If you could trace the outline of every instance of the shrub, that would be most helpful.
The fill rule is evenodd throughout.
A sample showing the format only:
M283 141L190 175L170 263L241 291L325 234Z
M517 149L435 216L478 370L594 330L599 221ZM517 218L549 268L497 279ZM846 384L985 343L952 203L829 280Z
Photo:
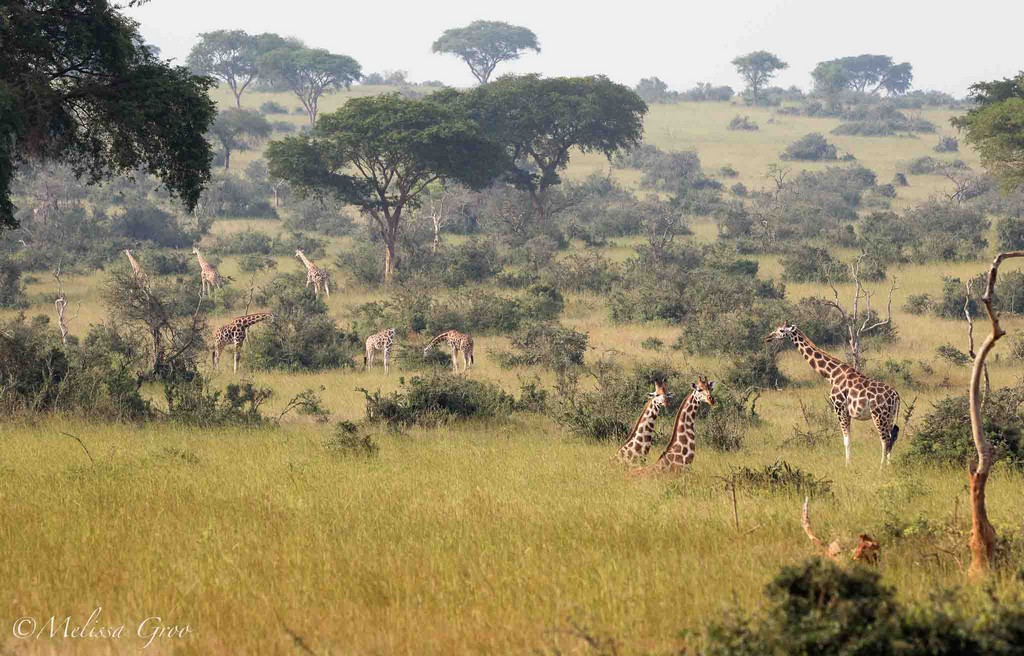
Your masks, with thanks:
M246 341L246 359L254 368L300 371L354 366L354 357L362 352L363 343L359 335L339 328L330 316L325 302L305 287L305 273L295 272L276 275L255 297L256 304L271 309L275 316L272 328L251 332Z
M655 337L648 337L643 340L640 345L643 350L662 351L665 345L664 341Z
M916 462L962 466L976 456L971 431L969 412L969 399L966 395L948 397L935 403L931 412L925 416L922 427L917 431L905 453L906 459ZM1017 385L993 390L987 395L983 415L983 431L996 450L997 456L1016 469L1024 468L1024 449L1021 444L1022 419L1019 410L1024 400L1024 386Z
M748 196L748 190L746 186L742 182L738 182L730 187L730 191L735 195L742 198Z
M972 359L968 354L950 344L944 344L936 348L936 352L939 358L954 366L965 366L971 363Z
M266 233L247 228L242 231L219 236L214 243L211 249L221 254L257 254L270 255L274 250L272 237Z
M271 389L257 386L250 382L228 385L223 392L212 389L203 377L197 376L188 381L176 380L165 382L164 390L168 419L174 422L203 427L227 425L257 426L265 421L260 410L262 405L274 395Z
M148 271L157 275L182 275L191 273L195 265L192 258L183 253L179 252L167 253L158 251L145 254L143 261L143 267Z
M259 108L259 112L262 114L288 114L288 109L276 101L270 100L262 103Z
M742 449L748 430L759 421L752 407L748 410L747 405L751 395L749 392L741 397L735 395L728 388L724 389L720 386L715 389L714 397L716 402L713 408L702 405L697 414L703 419L697 435L698 446L705 445L715 452L733 452Z
M921 156L910 161L906 166L907 173L915 175L925 175L938 173L943 167L948 166L957 169L967 169L968 167L964 161L958 159L952 160L945 160L929 156Z
M814 497L831 496L832 492L832 482L826 479L821 479L809 472L792 465L783 460L777 460L773 463L758 469L751 468L744 466L735 471L735 480L738 485L750 490L766 491L773 494L782 492L800 496Z
M734 168L730 165L725 165L719 168L719 174L725 177L730 178L734 178L739 176L739 172Z
M727 126L727 130L756 131L760 129L756 122L750 120L749 116L743 116L737 115L732 118Z
M849 269L847 265L834 259L828 249L804 245L800 245L781 259L783 271L783 280L791 282L815 282L819 283L836 282L842 282L849 279Z
M334 432L324 443L324 447L329 451L338 455L366 458L378 456L380 448L370 435L364 434L357 425L349 421L341 421L336 424Z
M898 171L894 176L893 183L895 186L902 187L906 187L910 185L905 174Z
M817 161L837 160L837 148L832 144L828 143L823 135L819 133L810 133L789 145L779 157L784 160Z
M937 144L932 149L938 153L959 152L959 143L957 137L946 136L942 136Z
M443 284L449 287L459 287L467 284L483 282L492 278L501 270L501 265L496 247L492 242L474 239L454 247L446 248L440 259L443 268L440 277Z
M503 367L528 366L541 366L558 371L563 371L570 367L583 365L589 335L555 323L537 323L522 329L511 337L511 351L499 355L499 361Z
M273 257L259 253L246 254L239 258L239 267L242 272L249 273L254 273L276 269L277 265L277 261Z
M996 232L997 246L1000 251L1011 251L1024 249L1024 217L1001 217L996 224Z
M778 366L777 357L777 352L762 349L762 351L746 354L732 361L725 375L725 381L731 388L742 389L751 387L775 389L785 387L789 382Z
M306 231L332 236L342 236L351 234L355 227L355 221L343 204L323 199L305 198L289 204L289 210L283 224L286 230L294 233Z
M616 266L608 259L595 250L586 250L555 261L545 274L545 280L564 291L579 292L587 291L598 293L606 293L620 277Z
M370 242L359 242L350 250L338 254L334 264L337 269L347 271L351 277L360 283L369 286L375 286L381 284L384 276L384 261L380 246Z
M903 306L905 311L913 315L921 315L929 312L932 306L932 300L929 294L923 293L921 294L913 294L908 296Z
M21 269L12 261L5 259L0 259L0 308L22 308L27 307Z
M502 416L512 412L516 406L514 398L493 384L446 372L433 372L423 376L415 376L408 383L402 382L401 389L388 395L362 390L366 400L366 420L372 423L384 423L393 428L400 428L415 425L429 426L456 420Z

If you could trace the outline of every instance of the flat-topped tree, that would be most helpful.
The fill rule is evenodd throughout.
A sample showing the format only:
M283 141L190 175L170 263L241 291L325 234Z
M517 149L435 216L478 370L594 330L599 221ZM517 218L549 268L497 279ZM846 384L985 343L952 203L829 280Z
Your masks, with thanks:
M784 62L776 55L768 51L760 50L735 58L732 63L743 78L751 94L751 104L758 104L760 90L781 70L788 68L788 63Z
M502 22L477 20L465 27L448 29L432 45L432 52L456 55L466 62L475 78L483 85L488 82L496 67L501 62L518 60L522 53L529 50L539 53L540 48L535 34L527 28Z
M467 98L471 111L486 131L507 148L512 165L506 172L506 179L517 188L530 194L538 220L546 219L544 195L546 189L561 182L560 173L567 167L572 149L585 153L598 152L610 158L617 150L639 146L643 133L643 118L649 108L634 91L603 76L546 78L535 75L503 76L494 82L474 89Z
M224 168L229 170L232 151L243 151L257 145L271 136L272 128L269 122L260 114L254 111L232 108L219 113L209 133L219 142L223 150L224 160Z
M455 91L442 97L408 100L393 94L349 100L341 109L320 118L311 134L291 137L268 144L266 154L271 176L286 180L299 192L322 197L331 196L357 206L371 218L384 243L385 281L390 282L395 271L397 242L407 211L419 206L421 196L433 181L454 181L473 189L485 188L507 166L505 153L467 114Z
M226 83L234 96L237 108L241 108L240 99L245 90L257 77L259 73L258 61L259 53L257 38L241 30L218 30L200 34L199 39L190 52L186 60L189 67L196 73L216 78Z
M204 136L217 111L207 93L213 81L156 59L137 31L137 25L116 6L105 2L37 2L33 0L7 0L0 11L0 132L5 136L0 141L0 228L16 226L9 186L19 165L35 157L68 164L78 176L86 176L90 182L142 170L161 179L168 191L180 197L191 211L210 176L211 148Z
M326 50L292 46L285 46L265 52L259 59L260 71L270 84L292 91L299 99L306 111L311 125L315 124L318 113L318 102L322 95L329 90L348 89L352 83L361 78L361 68L359 63L349 56L330 53Z

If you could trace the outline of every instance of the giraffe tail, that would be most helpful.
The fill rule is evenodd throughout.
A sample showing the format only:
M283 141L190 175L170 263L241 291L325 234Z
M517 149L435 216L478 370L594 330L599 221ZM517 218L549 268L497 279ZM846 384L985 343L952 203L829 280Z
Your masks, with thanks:
M899 426L894 424L890 432L890 437L889 441L888 448L891 449L898 439L900 430Z

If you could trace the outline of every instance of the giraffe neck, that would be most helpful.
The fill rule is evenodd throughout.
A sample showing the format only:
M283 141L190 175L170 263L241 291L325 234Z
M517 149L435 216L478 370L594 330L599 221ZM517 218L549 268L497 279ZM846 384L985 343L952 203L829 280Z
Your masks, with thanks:
M693 436L695 419L699 403L691 392L681 405L677 415L672 438L672 441L677 441Z
M298 255L308 270L312 270L315 269L315 265L301 252L299 252Z
M209 266L208 262L205 259L201 254L197 252L196 255L199 263L202 268L208 268Z
M451 334L451 331L447 331L434 337L428 345L429 347L433 347L439 342L448 340Z
M830 379L845 366L843 362L816 346L803 332L796 328L791 336L792 342L814 371L826 379Z
M257 314L247 315L238 319L238 325L243 328L246 328L263 321L273 316L272 313L259 313Z
M653 423L659 415L660 411L660 407L654 403L654 399L649 399L635 425L630 437L631 440L642 438L648 441L652 440L650 432L642 435L640 429L649 422L653 425Z

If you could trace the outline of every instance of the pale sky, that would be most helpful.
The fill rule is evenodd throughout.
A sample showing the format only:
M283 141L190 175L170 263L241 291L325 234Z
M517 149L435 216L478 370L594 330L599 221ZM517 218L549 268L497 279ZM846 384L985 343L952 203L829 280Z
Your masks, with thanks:
M538 72L546 76L602 74L631 86L643 77L658 76L675 90L684 90L701 81L743 87L730 62L736 55L759 49L772 50L791 66L774 80L778 85L810 88L810 70L821 60L864 53L892 55L897 62L910 61L914 67L914 89L938 89L961 97L972 82L1011 76L1024 67L1021 27L1024 22L1024 3L1019 0L846 0L747 0L582 2L558 0L521 0L499 3L469 2L464 0L353 2L341 0L153 0L127 12L140 22L144 38L162 49L162 56L183 62L198 33L220 29L242 29L252 33L273 32L358 59L365 73L399 69L407 70L412 81L435 79L454 86L470 86L474 81L466 66L455 57L431 54L430 45L446 29L479 19L500 20L529 27L537 34L543 52L500 66L497 74Z

